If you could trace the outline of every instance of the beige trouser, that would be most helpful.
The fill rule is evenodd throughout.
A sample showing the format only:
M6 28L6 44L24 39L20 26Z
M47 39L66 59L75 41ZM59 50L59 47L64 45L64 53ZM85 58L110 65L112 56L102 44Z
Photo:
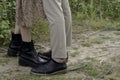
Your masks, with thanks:
M52 57L53 59L60 58L67 58L67 54L66 47L67 47L71 46L72 34L72 26L70 25L72 25L71 21L72 23L71 18L71 13L68 0L43 0L43 4L44 10L49 22L50 26L50 33L51 43L52 53Z

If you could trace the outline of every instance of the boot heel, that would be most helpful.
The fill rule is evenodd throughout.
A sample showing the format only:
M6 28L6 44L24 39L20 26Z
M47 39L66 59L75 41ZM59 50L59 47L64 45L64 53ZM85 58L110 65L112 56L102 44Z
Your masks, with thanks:
M11 40L7 51L7 55L11 57L15 57L19 54L18 53L20 50L21 45L22 41L21 34L17 34L11 33Z
M8 56L15 57L17 56L18 51L17 51L13 49L10 49L9 47L7 54Z
M28 65L26 61L21 58L19 58L19 62L18 62L20 66L26 66L27 68Z

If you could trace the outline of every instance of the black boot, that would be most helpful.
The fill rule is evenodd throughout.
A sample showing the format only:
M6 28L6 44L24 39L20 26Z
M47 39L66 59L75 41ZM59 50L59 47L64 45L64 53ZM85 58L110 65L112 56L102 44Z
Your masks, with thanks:
M19 58L19 65L23 66L36 67L39 65L43 64L47 62L47 60L43 59L40 57L39 56L34 47L34 46L33 42L22 42L22 45Z
M45 64L35 68L32 68L31 73L37 75L42 75L51 74L64 73L66 72L66 68L67 68L66 62L60 63L57 62L52 59L50 61Z
M48 60L52 60L51 59L52 50L49 50L49 51L41 53L42 52L38 52L39 56L44 59Z
M52 58L52 50L49 50L49 51L41 53L42 52L38 52L39 56L44 59L49 60L53 59ZM68 51L67 53L67 61L68 59Z
M18 54L20 50L22 39L21 40L21 35L19 34L10 33L12 34L12 38L8 49L7 55L9 56L13 56L13 57L18 55Z

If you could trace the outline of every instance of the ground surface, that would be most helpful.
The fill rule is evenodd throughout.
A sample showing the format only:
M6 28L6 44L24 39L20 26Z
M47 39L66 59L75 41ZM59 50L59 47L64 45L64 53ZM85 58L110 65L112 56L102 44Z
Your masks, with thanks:
M5 48L1 48L0 51L0 80L120 80L120 32L118 31L87 31L80 33L79 34L80 29L79 28L75 28L73 32L73 42L71 50L70 48L70 52L69 56L70 56L68 64L68 72L65 74L61 74L49 76L39 76L31 75L30 72L30 68L26 67L22 67L18 65L18 57L13 58L6 56L6 50ZM46 46L48 44L44 43L41 43L41 44Z

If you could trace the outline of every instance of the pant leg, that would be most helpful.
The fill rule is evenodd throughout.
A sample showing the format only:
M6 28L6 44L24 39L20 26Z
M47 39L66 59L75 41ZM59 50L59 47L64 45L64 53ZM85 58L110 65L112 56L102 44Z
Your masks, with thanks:
M43 0L43 4L44 10L50 24L50 32L51 44L52 52L52 56L53 60L55 58L67 58L66 47L66 35L65 26L65 22L63 13L62 4L62 0Z
M62 5L64 16L65 21L66 35L66 39L67 47L70 47L72 43L72 25L71 12L69 4L69 1L67 0L62 0Z

